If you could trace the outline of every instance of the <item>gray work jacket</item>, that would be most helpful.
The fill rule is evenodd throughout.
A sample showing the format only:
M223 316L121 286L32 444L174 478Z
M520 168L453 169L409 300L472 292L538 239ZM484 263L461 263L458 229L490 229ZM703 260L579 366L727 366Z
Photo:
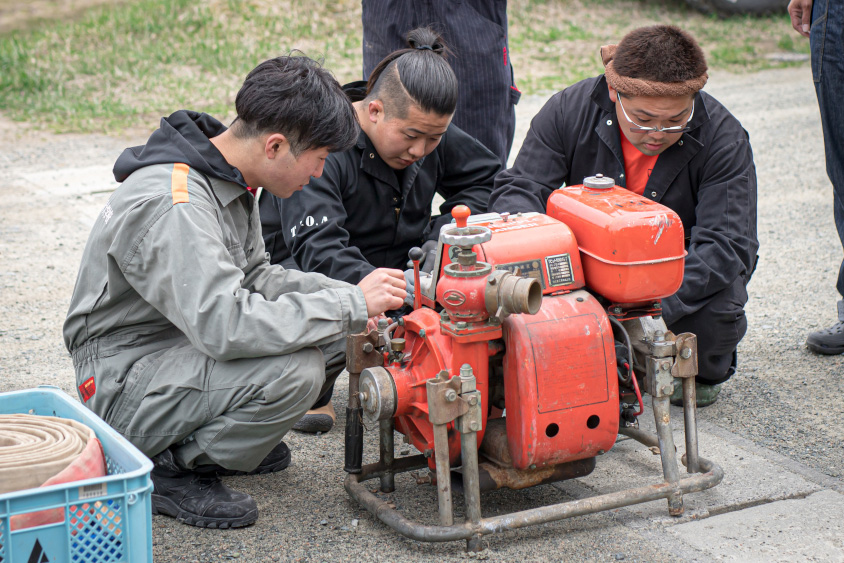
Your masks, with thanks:
M328 343L364 329L367 318L366 302L360 288L316 274L287 270L269 263L264 248L257 205L253 196L237 184L208 176L190 167L186 179L180 177L179 169L188 170L186 165L158 164L138 169L115 191L96 221L86 247L63 332L65 344L70 352L97 340L100 356L127 344L141 346L163 339L176 328L199 350L217 361L291 353L303 348Z

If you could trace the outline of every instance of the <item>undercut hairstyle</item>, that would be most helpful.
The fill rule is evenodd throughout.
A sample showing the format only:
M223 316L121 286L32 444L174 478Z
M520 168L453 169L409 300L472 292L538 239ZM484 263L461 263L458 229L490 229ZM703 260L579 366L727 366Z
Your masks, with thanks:
M250 138L273 133L283 134L290 144L291 151L295 157L309 149L326 148L331 152L345 151L355 144L359 131L356 114L350 101L335 78L319 62L302 55L282 56L262 62L248 74L236 97L235 105L237 116L231 127L232 133L239 138Z
M699 78L708 70L704 53L697 42L691 35L677 27L666 25L657 25L635 29L626 35L618 45L612 60L615 72L622 76L663 83L677 83Z
M445 58L452 53L438 33L427 27L411 30L407 36L408 48L394 51L382 60L370 75L364 101L368 102L377 99L384 103L386 117L407 118L409 104L414 103L424 112L442 115L452 115L456 109L458 92L458 82L453 70Z

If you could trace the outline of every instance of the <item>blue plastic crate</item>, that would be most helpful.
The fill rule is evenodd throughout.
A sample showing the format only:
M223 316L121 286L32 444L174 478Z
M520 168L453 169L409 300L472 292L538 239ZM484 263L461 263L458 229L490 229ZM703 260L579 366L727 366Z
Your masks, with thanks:
M24 490L0 495L0 563L81 563L152 562L151 517L151 461L91 411L55 387L46 387L0 394L0 414L24 413L73 419L92 427L104 448L108 476L46 487ZM64 521L25 529L11 530L10 516L55 508L64 508Z

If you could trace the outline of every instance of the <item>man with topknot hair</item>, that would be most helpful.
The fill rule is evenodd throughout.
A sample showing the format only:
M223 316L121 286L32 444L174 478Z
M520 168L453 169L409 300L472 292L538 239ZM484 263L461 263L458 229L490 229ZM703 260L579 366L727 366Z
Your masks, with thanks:
M450 51L440 35L430 28L420 27L407 33L407 47L388 54L370 75L368 82L353 82L342 87L353 104L361 130L354 147L328 155L322 176L313 178L303 189L287 198L262 197L260 210L264 240L272 262L354 284L378 268L406 268L409 250L418 245L429 258L435 249L441 227L451 221L450 211L457 205L466 205L474 214L485 213L495 177L501 168L500 159L478 141L451 123L458 103L458 81L446 57ZM312 409L296 423L294 430L313 433L330 431L336 418L329 389L314 404ZM408 301L413 302L412 270L406 270ZM431 208L436 195L443 197L438 213ZM432 268L434 260L424 259L421 267Z
M705 56L694 38L675 26L660 25L634 29L619 44L600 48L606 74L581 81L554 95L537 114L513 166L498 175L490 202L490 212L544 212L549 194L562 185L581 184L584 178L599 173L615 179L616 184L673 209L683 221L687 252L683 282L678 292L662 301L663 319L673 333L692 332L698 336L699 372L696 381L698 407L714 403L722 384L736 372L736 349L747 328L744 307L748 298L746 287L755 268L758 246L756 223L756 173L748 135L736 118L714 98L701 90L708 79ZM676 386L672 402L678 404L680 386Z

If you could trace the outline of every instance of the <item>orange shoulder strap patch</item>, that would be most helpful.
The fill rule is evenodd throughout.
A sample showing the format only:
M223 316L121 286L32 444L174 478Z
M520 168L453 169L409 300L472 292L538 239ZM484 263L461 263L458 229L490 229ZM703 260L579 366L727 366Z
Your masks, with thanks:
M189 169L189 165L182 163L176 163L174 166L171 178L171 185L172 201L173 205L189 202L189 195L187 187L187 181Z

